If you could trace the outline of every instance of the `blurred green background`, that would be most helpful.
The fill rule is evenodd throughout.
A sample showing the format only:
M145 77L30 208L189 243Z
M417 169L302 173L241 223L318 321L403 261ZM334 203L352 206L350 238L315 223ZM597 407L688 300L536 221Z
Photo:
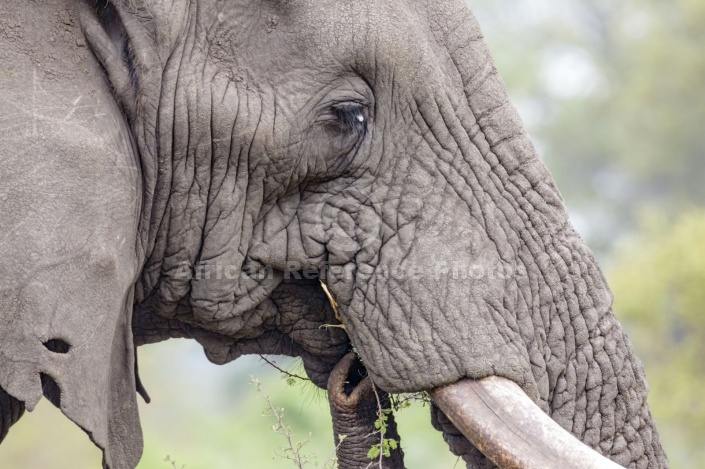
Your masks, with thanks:
M595 251L615 293L615 308L645 365L651 388L650 402L673 469L705 468L705 303L705 3L701 0L526 0L468 0L483 27L500 70L536 144L561 189L576 227ZM261 380L276 406L286 408L285 419L302 440L311 437L303 452L318 455L321 465L334 453L326 397L308 385L289 387L279 373L252 356L220 368L208 363L195 343L173 341L140 349L141 372L154 404L141 406L146 448L140 469L170 469L167 455L189 469L254 467L290 468L294 465L271 454L286 441L272 431L273 418L261 416L266 404L248 382L250 373ZM0 448L2 468L99 468L100 455L85 436L44 400L35 412L24 417ZM453 468L457 462L430 424L428 409L416 406L397 415L409 468Z

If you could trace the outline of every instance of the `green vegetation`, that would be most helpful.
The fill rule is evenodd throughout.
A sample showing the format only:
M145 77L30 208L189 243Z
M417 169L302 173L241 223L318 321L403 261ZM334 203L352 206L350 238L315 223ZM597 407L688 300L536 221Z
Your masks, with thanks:
M705 283L705 211L691 211L680 215L672 225L664 217L652 216L643 221L643 232L625 241L617 250L614 262L608 273L615 296L615 310L630 332L632 340L646 366L650 387L650 403L661 433L661 438L668 451L673 468L699 468L705 460L705 448L702 444L702 438L705 433L705 402L702 397L705 380Z
M383 464L382 462L384 457L391 457L391 451L398 448L400 442L394 439L386 438L386 435L388 427L388 419L394 410L390 409L382 409L376 387L372 384L377 398L378 408L377 414L378 418L375 422L375 432L379 434L379 443L373 445L369 450L367 455L369 459L374 460L379 458L379 467L381 468Z
M272 426L272 430L277 434L283 436L287 444L274 451L274 458L279 458L287 460L294 464L296 468L303 469L308 466L319 467L318 454L308 454L304 452L304 447L311 442L312 435L310 432L305 440L297 440L297 436L291 426L287 425L284 420L285 412L285 408L275 406L270 395L264 389L260 380L250 375L250 383L256 387L260 397L268 404L263 415L273 417L276 423ZM336 459L334 454L321 466L325 469L334 469L336 466ZM285 379L290 386L296 384L290 380L297 379L289 376ZM345 436L341 436L341 443Z
M705 3L699 0L565 0L557 3L546 0L518 0L511 4L488 0L467 0L480 19L500 70L542 156L553 173L580 230L603 259L608 257L618 236L639 229L635 214L643 207L675 215L687 204L705 205L705 161L702 125L705 120L705 54L701 51L705 40Z

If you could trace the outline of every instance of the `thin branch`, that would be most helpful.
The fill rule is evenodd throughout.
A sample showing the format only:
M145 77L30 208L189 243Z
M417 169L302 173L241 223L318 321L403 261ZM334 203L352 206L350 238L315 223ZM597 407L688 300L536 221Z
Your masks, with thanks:
M413 402L420 402L424 405L430 405L431 401L427 393L423 392L419 392L415 393L394 395L390 395L390 399L392 407L395 411L399 411L403 408L407 407Z
M262 355L260 353L259 357L268 364L283 374L289 377L305 381L310 381L310 379L294 374L283 369L278 366L273 362L269 360Z
M386 424L382 406L377 389L375 384L371 381L373 391L376 399L377 407L377 413L380 424L380 428L379 430L380 436L380 440L379 469L383 469L384 447L386 428Z
M174 469L180 469L177 467L177 463L175 460L171 459L170 455L167 455L163 461L169 463L170 463L173 468ZM181 469L185 469L186 466L182 464Z
M287 453L290 451L291 454L286 454L279 455L293 461L299 469L303 469L307 462L305 459L300 456L300 450L306 442L295 445L293 440L293 436L288 427L284 424L283 417L283 409L279 409L274 406L270 398L262 388L259 380L250 375L250 382L256 386L258 392L263 396L276 420L278 424L274 426L275 432L284 435L289 446L289 449L282 448Z

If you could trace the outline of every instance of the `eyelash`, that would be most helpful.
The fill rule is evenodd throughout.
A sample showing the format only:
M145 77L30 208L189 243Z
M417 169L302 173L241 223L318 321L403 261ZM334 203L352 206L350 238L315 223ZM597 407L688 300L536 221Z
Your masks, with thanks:
M363 136L367 129L367 117L365 116L364 107L353 105L343 105L341 106L337 106L332 109L333 113L337 120L340 127L341 131L348 133L355 133Z

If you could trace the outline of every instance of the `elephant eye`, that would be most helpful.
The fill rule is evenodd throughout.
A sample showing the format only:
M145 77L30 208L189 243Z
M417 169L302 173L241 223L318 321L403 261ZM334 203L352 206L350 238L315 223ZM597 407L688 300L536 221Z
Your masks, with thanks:
M331 102L322 108L315 122L313 138L307 141L309 146L306 151L320 156L319 161L324 161L323 166L325 170L324 178L330 178L332 174L340 174L355 158L365 141L373 120L370 116L370 109L366 102L362 102L355 100Z
M333 106L332 111L335 126L340 133L349 135L362 136L366 132L368 119L366 113L366 108L362 105L355 103L346 103Z

